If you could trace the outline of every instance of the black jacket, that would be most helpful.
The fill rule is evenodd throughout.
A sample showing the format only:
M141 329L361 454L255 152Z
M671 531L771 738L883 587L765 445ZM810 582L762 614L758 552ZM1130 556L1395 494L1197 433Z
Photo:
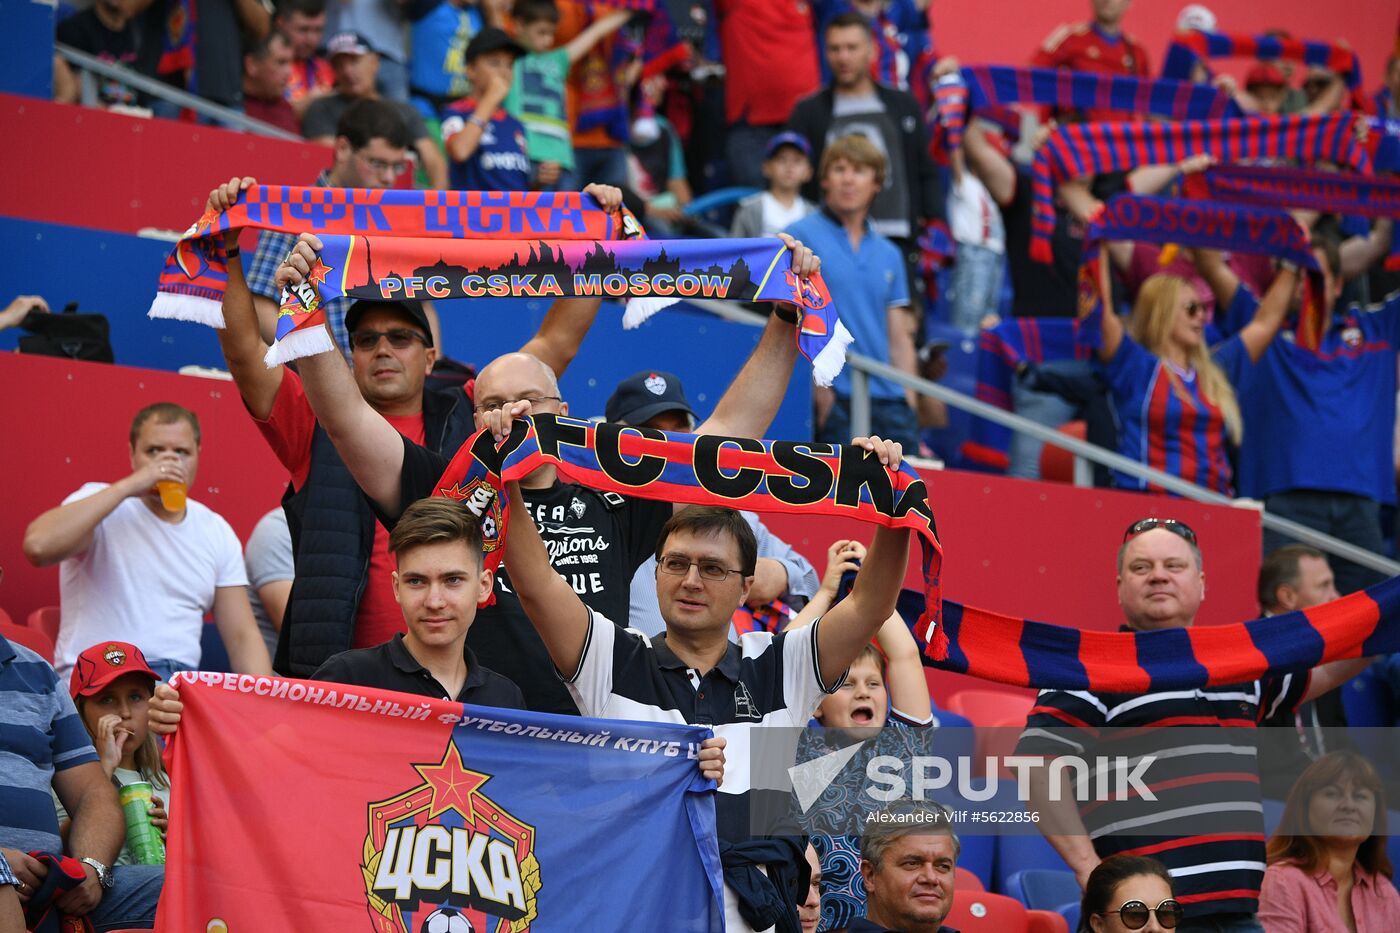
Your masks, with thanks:
M939 175L930 155L928 129L917 102L911 94L876 83L876 95L901 132L904 150L903 159L909 178L909 218L916 238L926 221L946 219L945 196ZM812 146L813 177L803 189L804 196L817 203L821 201L819 167L831 124L835 93L830 86L798 101L789 117L786 129L802 134Z
M352 647L356 613L363 592L373 544L375 518L370 505L319 423L313 436L310 469L303 489L288 487L282 501L293 543L295 576L284 616L273 667L285 676L309 677L329 658ZM423 406L426 445L449 456L475 431L470 401L462 390L425 392Z

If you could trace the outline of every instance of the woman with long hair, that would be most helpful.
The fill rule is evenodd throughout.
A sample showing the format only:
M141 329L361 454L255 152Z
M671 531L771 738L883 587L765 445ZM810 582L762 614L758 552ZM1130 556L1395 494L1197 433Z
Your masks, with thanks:
M1387 818L1383 784L1373 765L1355 752L1339 751L1320 757L1301 774L1290 793L1277 832L1267 845L1267 867L1261 889L1259 918L1267 933L1389 933L1400 930L1400 896L1392 883L1393 869L1386 850Z
M1096 352L1111 390L1118 420L1120 454L1221 493L1233 495L1232 474L1225 442L1238 446L1245 432L1236 393L1283 323L1297 274L1290 266L1282 266L1251 322L1236 335L1211 348L1206 339L1206 307L1192 285L1179 276L1160 274L1149 277L1140 288L1127 327L1112 309L1106 253L1101 252L1097 303L1086 311L1081 337L1097 343ZM1115 486L1141 490L1156 489L1143 480L1115 472Z
M1165 866L1157 860L1141 856L1115 855L1105 859L1094 868L1086 881L1081 906L1080 930L1095 933L1121 933L1126 930L1153 933L1176 929L1183 916L1183 908L1173 895L1172 879Z

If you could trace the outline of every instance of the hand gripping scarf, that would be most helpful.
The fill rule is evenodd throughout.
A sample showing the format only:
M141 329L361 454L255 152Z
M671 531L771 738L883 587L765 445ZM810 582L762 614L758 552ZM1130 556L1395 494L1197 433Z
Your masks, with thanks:
M1193 30L1178 33L1168 48L1163 67L1163 77L1189 81L1195 63L1214 58L1253 58L1267 61L1282 59L1324 68L1342 75L1348 87L1354 90L1362 84L1359 61L1354 51L1339 44L1262 35L1254 36Z
M921 541L925 607L919 623L942 645L939 623L942 550L923 478L905 462L897 472L882 466L876 456L854 446L685 434L542 414L516 422L512 435L497 450L488 431L478 432L457 450L434 494L457 499L483 520L487 568L496 569L503 555L501 543L510 523L500 493L506 482L517 480L543 465L553 465L564 480L622 495L679 503L721 506L764 513L787 513L843 517L918 533Z
M321 238L324 248L308 282L294 292L284 292L275 345L268 351L269 366L333 349L320 306L331 298L414 299L596 296L629 300L624 326L635 327L662 308L683 298L792 301L805 311L795 331L799 348L813 363L814 381L826 386L841 369L851 337L839 320L821 276L800 279L792 273L789 251L777 239L656 241L640 239L641 229L629 213L608 214L590 196L574 193L448 192L254 186L227 212L207 212L186 232L167 259L150 316L223 326L221 304L228 277L223 232L246 227L290 233L312 232Z
M943 646L926 648L925 665L993 681L1030 688L1140 694L1153 691L1182 690L1243 683L1269 675L1299 672L1332 661L1400 651L1400 578L1392 578L1361 591L1320 606L1243 623L1140 632L1092 632L1004 615L944 600L942 615ZM914 632L922 637L924 629L916 624Z
M1189 176L1184 184L1187 195L1216 201L1263 206L1308 209L1326 213L1374 218L1400 218L1400 180L1369 178L1353 174L1282 167L1225 165ZM1400 268L1400 239L1393 239L1390 255L1385 263L1388 269Z
M1059 111L1110 110L1154 115L1175 120L1212 120L1242 115L1230 96L1208 85L1178 80L1159 80L1059 69L982 65L962 68L961 81L966 88L966 98L960 102L951 82L947 91L942 81L934 92L949 149L959 146L968 110L979 116L1017 104L1047 106Z
M1213 202L1122 194L1110 199L1092 219L1085 237L1084 264L1081 269L1081 292L1097 279L1096 264L1099 244L1104 241L1127 240L1275 256L1308 270L1303 305L1299 313L1296 336L1298 345L1316 351L1326 325L1325 300L1320 271L1306 232L1290 214L1283 210ZM1097 334L1085 334L1095 346Z
M1211 121L1190 121L1179 123L1090 123L1059 126L1037 153L1032 169L1033 210L1031 256L1040 262L1051 262L1051 237L1055 223L1054 188L1060 183L1075 177L1130 170L1141 166L1175 163L1193 155L1210 154L1220 163L1268 159L1307 163L1330 162L1370 173L1370 158L1357 132L1355 115L1339 113L1318 116L1252 117Z

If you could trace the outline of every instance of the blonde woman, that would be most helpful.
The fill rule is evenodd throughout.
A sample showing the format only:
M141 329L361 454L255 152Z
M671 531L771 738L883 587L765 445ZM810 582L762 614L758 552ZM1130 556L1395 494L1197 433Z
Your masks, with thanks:
M1233 495L1231 469L1225 444L1239 445L1244 429L1236 393L1282 324L1298 273L1290 266L1283 266L1251 322L1233 337L1211 348L1205 339L1206 306L1189 282L1174 275L1154 274L1143 283L1126 327L1116 313L1094 311L1086 317L1082 337L1098 340L1097 355L1111 391L1117 415L1120 454L1226 495ZM1115 484L1121 488L1159 491L1141 479L1115 472ZM1100 306L1109 309L1106 255L1101 257Z

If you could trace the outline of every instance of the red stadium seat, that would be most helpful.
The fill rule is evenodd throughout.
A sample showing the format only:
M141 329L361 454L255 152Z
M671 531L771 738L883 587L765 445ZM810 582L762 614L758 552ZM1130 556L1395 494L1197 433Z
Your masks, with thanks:
M0 607L0 623L15 624L7 611Z
M0 635L11 641L25 646L33 650L52 663L54 658L54 642L41 631L12 623L6 615L0 622Z
M946 919L947 925L964 933L1029 933L1027 912L1022 904L1010 897L983 892L974 892L972 897L955 895L952 909Z
M1036 910L1027 910L1027 933L1071 933L1068 923L1065 917L1058 913L1052 911Z
M1046 443L1042 448L1040 458L1040 476L1043 481L1068 483L1072 484L1075 480L1075 456L1067 451ZM1081 440L1086 439L1086 423L1081 420L1066 423L1057 429L1061 432Z
M61 615L59 606L46 606L35 610L29 614L25 623L28 627L42 632L46 635L56 644L58 636Z
M955 869L955 892L981 892L986 889L982 881L972 870L960 866Z
M1026 716L1033 704L1033 697L999 690L970 689L957 692L949 697L948 710L968 718L975 726L1015 726L1024 725Z

